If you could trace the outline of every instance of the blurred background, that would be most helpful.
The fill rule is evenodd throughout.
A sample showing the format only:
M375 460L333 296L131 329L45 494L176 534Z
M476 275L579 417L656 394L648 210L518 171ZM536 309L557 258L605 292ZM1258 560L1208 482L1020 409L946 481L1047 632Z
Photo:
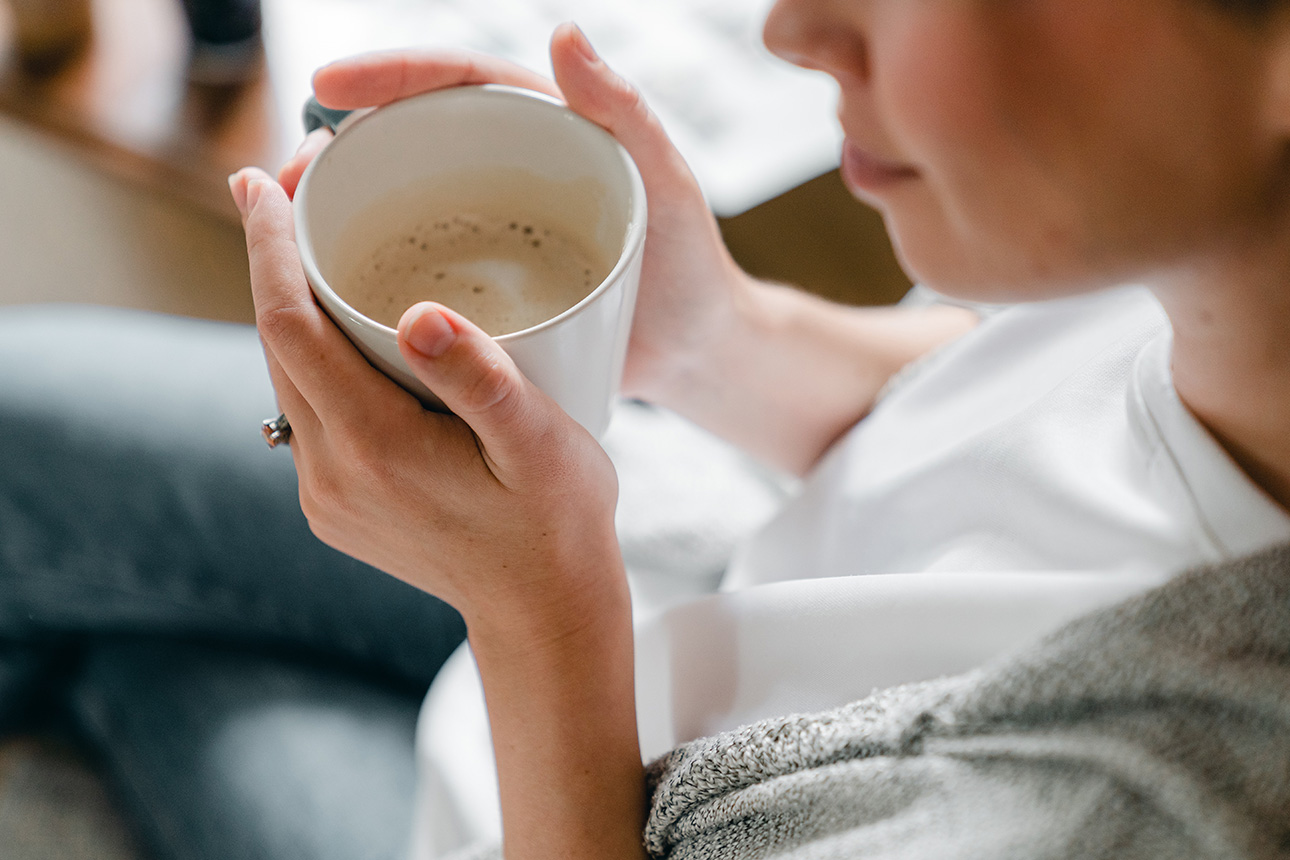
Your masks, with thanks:
M34 302L84 302L237 322L252 320L243 236L225 184L228 173L251 163L272 171L294 151L302 136L299 117L313 69L333 59L366 50L413 45L467 47L495 53L547 73L546 41L556 23L575 19L611 65L639 86L698 176L736 259L753 274L790 283L846 303L882 303L896 300L907 287L875 214L850 198L835 173L838 144L831 81L778 62L761 47L760 30L769 0L0 0L0 306ZM135 857L134 850L90 764L54 732L0 739L0 857L11 860Z

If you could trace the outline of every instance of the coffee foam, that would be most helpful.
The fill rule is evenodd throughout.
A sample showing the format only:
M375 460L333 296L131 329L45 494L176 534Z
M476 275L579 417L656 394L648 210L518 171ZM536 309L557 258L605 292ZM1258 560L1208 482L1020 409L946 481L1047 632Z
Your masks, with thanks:
M554 317L577 304L606 279L619 251L581 237L595 235L602 195L596 182L554 183L521 171L490 171L486 174L457 176L383 199L360 215L332 256L330 281L337 294L361 314L394 328L405 309L422 300L437 301L457 311L493 336L524 330Z

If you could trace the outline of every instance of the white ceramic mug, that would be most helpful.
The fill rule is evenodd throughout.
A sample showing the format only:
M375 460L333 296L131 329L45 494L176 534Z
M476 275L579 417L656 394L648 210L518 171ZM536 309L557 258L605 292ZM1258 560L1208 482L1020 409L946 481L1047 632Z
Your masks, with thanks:
M397 347L397 331L363 316L338 296L328 280L335 277L336 251L361 215L413 188L441 178L492 171L523 171L555 185L581 188L582 219L589 235L582 237L616 261L606 279L575 306L535 326L495 338L526 376L596 437L607 427L622 374L640 270L646 226L646 197L639 173L625 150L603 129L577 115L555 99L530 91L497 84L447 89L405 99L344 121L333 141L313 160L301 179L294 198L296 237L305 273L320 304L371 363L431 408L443 411L443 403L410 372ZM588 199L587 187L597 191Z

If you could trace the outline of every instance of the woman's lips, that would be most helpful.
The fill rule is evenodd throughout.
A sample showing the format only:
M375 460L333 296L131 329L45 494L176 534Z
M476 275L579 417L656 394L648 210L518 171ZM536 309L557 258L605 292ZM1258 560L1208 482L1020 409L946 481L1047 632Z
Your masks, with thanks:
M877 195L909 180L917 178L919 174L917 170L905 164L887 161L862 150L848 139L844 142L841 159L841 176L848 187L854 193L866 195Z

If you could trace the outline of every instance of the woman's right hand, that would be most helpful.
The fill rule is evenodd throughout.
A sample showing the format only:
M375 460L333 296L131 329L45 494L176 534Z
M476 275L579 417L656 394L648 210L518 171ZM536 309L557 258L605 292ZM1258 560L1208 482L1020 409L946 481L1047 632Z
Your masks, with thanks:
M627 150L639 168L646 188L649 220L639 295L623 383L624 394L668 405L691 368L704 365L704 352L714 336L730 327L739 296L752 283L726 251L715 220L690 169L636 89L599 59L578 27L567 23L556 29L550 45L555 82L514 64L483 55L457 51L406 51L371 54L336 62L317 71L313 84L320 104L342 110L376 106L421 93L459 85L499 83L535 90L563 99L572 110L606 129ZM290 194L307 165L330 139L329 131L314 132L278 175Z

